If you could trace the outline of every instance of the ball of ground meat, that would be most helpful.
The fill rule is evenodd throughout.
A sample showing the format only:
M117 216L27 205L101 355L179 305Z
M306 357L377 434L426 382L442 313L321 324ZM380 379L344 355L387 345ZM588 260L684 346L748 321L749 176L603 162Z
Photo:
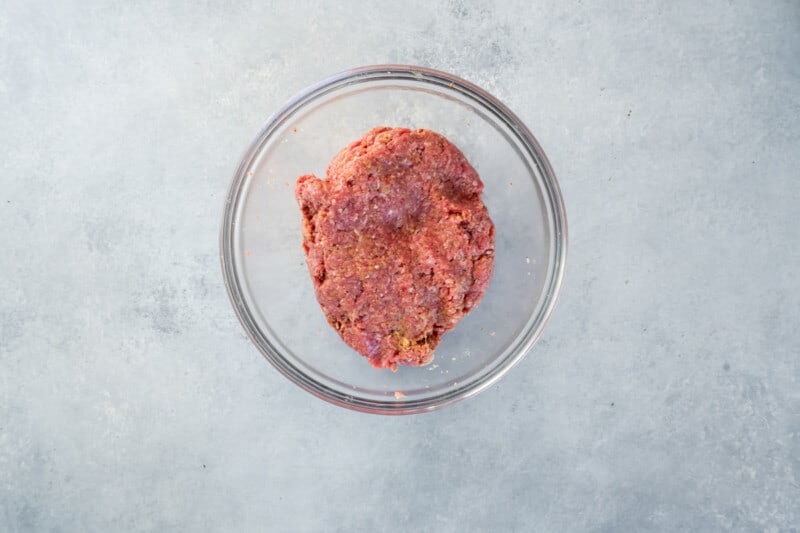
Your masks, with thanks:
M430 362L444 332L454 328L460 319L478 304L488 286L493 270L495 228L481 199L483 184L460 150L441 135L429 130L377 127L340 152L330 163L324 181L312 175L303 175L296 181L295 194L302 211L303 244L317 299L329 322L349 346L367 358L373 367L396 369L397 365L419 366Z

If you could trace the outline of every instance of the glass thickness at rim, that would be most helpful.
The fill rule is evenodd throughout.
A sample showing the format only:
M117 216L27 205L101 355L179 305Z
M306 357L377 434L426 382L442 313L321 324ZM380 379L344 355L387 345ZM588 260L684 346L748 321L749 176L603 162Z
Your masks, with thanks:
M467 81L446 73L420 67L399 65L377 65L358 68L339 73L308 88L293 98L267 120L265 125L245 152L236 171L227 195L221 230L221 262L226 288L237 316L249 337L271 364L285 376L307 391L324 400L349 409L376 414L410 414L435 410L472 396L492 385L510 370L530 349L540 335L554 308L564 275L567 238L567 226L563 202L555 176L549 162L534 137L511 111L490 94ZM502 362L489 373L477 380L433 397L400 401L385 401L363 398L336 390L312 378L287 361L263 334L247 306L235 262L234 247L237 209L248 169L272 134L307 105L335 91L349 87L366 84L372 81L414 82L442 90L454 91L466 98L482 113L489 114L509 130L535 164L542 178L554 228L554 270L545 291L545 304L533 320L530 327Z

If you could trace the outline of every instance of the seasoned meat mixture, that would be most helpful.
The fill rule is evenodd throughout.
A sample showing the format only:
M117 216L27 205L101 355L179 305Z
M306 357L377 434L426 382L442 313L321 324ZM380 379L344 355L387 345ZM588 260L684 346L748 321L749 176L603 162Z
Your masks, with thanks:
M493 270L495 228L481 199L483 183L457 147L432 130L377 127L340 152L330 163L324 180L309 174L299 177L294 190L303 216L303 246L318 300L328 320L347 344L367 358L373 367L396 369L397 365L421 366L430 362L443 333L455 327L458 321L478 304L487 287Z

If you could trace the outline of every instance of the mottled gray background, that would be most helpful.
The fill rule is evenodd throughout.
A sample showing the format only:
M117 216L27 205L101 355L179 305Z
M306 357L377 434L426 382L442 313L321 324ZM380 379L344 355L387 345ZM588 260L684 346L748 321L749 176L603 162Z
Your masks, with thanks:
M797 531L800 523L800 179L800 1L619 2L372 2L361 6L310 2L0 2L0 531L762 531ZM549 155L563 188L571 229L567 275L560 303L540 343L500 384L471 400L433 414L394 418L358 414L328 405L291 384L268 365L245 337L227 301L218 264L218 227L225 189L242 151L269 115L298 90L338 70L378 62L413 63L452 71L497 94L529 125Z

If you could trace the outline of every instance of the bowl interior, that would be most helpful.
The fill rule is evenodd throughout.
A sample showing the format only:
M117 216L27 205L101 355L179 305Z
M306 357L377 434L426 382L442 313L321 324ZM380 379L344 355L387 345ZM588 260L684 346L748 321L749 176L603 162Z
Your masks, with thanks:
M434 79L416 74L405 77L362 76L312 90L273 118L246 155L231 190L229 215L222 233L229 235L229 289L238 313L252 339L279 369L310 391L336 403L363 410L383 412L426 410L481 390L529 349L549 312L564 258L557 246L563 237L554 208L547 162L536 158L515 125L479 100L460 80ZM429 129L441 133L462 150L485 184L484 201L496 226L496 254L494 275L480 305L445 335L432 364L419 368L402 367L396 372L372 369L365 359L348 347L328 324L316 300L301 244L301 215L293 193L296 178L309 172L324 178L327 165L336 153L377 125Z

